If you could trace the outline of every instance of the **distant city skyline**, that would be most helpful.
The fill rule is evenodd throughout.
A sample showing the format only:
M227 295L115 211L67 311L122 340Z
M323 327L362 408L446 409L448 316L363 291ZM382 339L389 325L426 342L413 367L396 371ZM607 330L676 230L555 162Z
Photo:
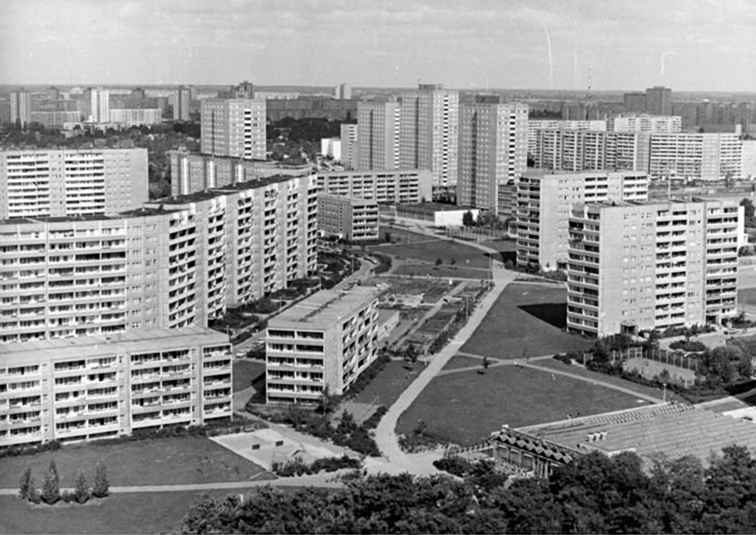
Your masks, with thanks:
M756 35L752 30L756 17L756 5L743 1L690 0L619 2L577 0L566 3L553 0L470 1L461 5L450 0L400 1L281 0L277 1L215 0L69 0L65 2L38 0L4 0L0 9L0 84L78 84L173 83L220 84L246 79L272 85L333 85L344 81L354 86L414 86L418 81L440 83L456 88L568 89L623 90L662 85L681 91L748 91L756 88L756 70L751 68L756 54Z

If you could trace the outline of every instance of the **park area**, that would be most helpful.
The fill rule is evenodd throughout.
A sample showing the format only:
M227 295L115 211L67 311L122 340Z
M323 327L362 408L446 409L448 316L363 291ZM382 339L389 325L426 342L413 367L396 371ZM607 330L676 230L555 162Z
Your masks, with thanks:
M106 467L110 486L160 485L255 480L274 477L255 464L233 453L204 437L188 436L184 437L147 439L120 442L106 442L64 446L59 450L21 456L0 458L0 487L13 488L17 486L20 475L29 466L37 480L41 481L51 459L55 460L61 479L61 487L72 487L77 472L83 470L90 478L96 463L102 461Z
M559 285L529 284L516 284L508 286L501 294L486 317L462 348L463 352L499 358L521 358L588 349L592 345L592 341L563 331L566 321L566 290Z
M399 420L396 433L409 434L421 427L429 435L441 441L464 445L476 443L506 424L513 428L565 419L571 416L582 416L635 407L648 403L633 396L584 381L524 367L506 365L488 369L484 374L474 371L462 371L435 377Z

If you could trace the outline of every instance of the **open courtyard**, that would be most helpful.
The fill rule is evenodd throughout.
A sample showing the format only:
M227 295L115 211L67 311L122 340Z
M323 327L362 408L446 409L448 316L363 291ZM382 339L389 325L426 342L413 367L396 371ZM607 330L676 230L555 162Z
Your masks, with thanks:
M593 341L563 331L566 320L566 291L561 285L553 285L516 283L506 287L484 320L462 348L463 352L501 358L520 358L588 349Z
M511 365L492 367L482 374L477 371L462 371L436 377L399 419L397 433L407 434L413 432L421 421L426 432L440 440L463 445L470 445L486 437L506 424L513 428L553 421L639 406L649 402L630 395L588 382L543 371Z

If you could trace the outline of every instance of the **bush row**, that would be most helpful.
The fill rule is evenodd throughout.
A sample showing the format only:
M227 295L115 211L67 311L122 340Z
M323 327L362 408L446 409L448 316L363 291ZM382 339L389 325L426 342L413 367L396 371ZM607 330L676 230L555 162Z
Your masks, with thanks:
M275 474L284 477L288 477L314 474L322 471L331 472L346 468L360 468L361 462L357 459L345 455L341 457L324 458L318 459L308 465L301 458L297 458L281 463L272 463L272 470Z

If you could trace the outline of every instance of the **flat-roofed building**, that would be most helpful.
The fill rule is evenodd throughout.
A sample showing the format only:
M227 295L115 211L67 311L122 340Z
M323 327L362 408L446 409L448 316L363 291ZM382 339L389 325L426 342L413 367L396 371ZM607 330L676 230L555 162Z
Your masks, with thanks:
M342 396L356 379L377 357L378 311L377 307L379 290L373 287L356 286L348 290L325 290L314 294L277 315L269 321L266 333L266 391L267 401L273 403L318 403L325 394Z
M535 148L531 155L534 167L559 171L618 170L629 170L646 171L648 164L648 153L644 150L642 134L634 132L610 132L587 130L538 129L535 136Z
M358 169L370 170L377 169L396 169L400 166L399 153L400 115L400 104L394 99L383 99L372 101L359 101L357 109L358 132L357 137L360 141L360 148L358 156Z
M554 119L528 119L528 154L535 154L536 148L536 139L538 130L572 130L579 131L583 130L596 131L607 131L607 120L576 120Z
M10 120L12 125L17 125L24 128L32 121L31 115L32 107L32 101L31 94L26 91L23 90L10 93Z
M158 124L162 122L162 109L158 108L110 108L109 113L109 122L129 127L134 126Z
M567 328L572 331L599 337L623 332L718 323L737 314L737 251L739 206L736 200L728 201L694 199L688 200L653 202L610 202L573 205L569 220L568 291Z
M503 103L498 96L477 96L474 102L464 103L460 106L457 202L463 206L469 206L485 210L498 216L501 203L499 199L500 187L518 179L527 166L528 105L520 103Z
M651 177L672 177L690 180L709 180L738 179L742 177L742 142L737 133L675 133L671 134L650 134L648 154L648 172Z
M226 156L216 156L178 150L168 151L171 170L171 196L178 196L255 180L272 176L303 176L311 174L312 166L308 164L288 165L282 162L272 161L247 160Z
M613 126L612 130L616 132L667 133L678 133L682 131L682 120L681 116L639 114L618 115L613 120Z
M318 198L318 227L323 234L329 236L336 236L349 242L361 242L379 240L379 216L378 205L376 201L352 197L347 197L324 193L319 193Z
M201 105L201 153L219 156L228 156L251 160L266 160L266 103L265 99L243 98L232 99L203 99Z
M569 217L572 205L576 203L610 200L646 200L648 196L648 179L645 173L627 171L621 172L593 171L575 173L528 169L519 180L517 191L517 265L552 270L565 268L568 256Z
M0 345L0 447L44 443L52 440L73 441L109 438L131 434L134 430L155 429L170 425L198 425L232 416L232 354L228 336L210 329L187 328L178 330L150 329L108 335Z
M396 205L390 213L396 218L414 224L438 227L460 227L464 225L464 215L469 212L475 222L476 222L481 211L477 208L432 202L425 203Z
M146 148L129 149L31 150L12 150L0 151L0 218L51 216L56 217L113 214L141 206L148 198L148 169Z
M428 170L416 169L406 170L339 171L327 172L318 172L318 187L322 192L345 196L355 197L374 200L380 204L396 204L415 203L429 201L432 197L432 173Z
M342 123L340 127L341 153L341 161L347 169L355 169L359 166L358 139L358 125L353 123Z
M0 343L78 336L101 335L142 328L179 328L191 325L206 326L210 320L223 314L227 307L253 301L315 271L317 259L317 194L315 176L303 177L273 177L195 194L151 202L141 209L112 216L65 218L20 218L0 220Z

